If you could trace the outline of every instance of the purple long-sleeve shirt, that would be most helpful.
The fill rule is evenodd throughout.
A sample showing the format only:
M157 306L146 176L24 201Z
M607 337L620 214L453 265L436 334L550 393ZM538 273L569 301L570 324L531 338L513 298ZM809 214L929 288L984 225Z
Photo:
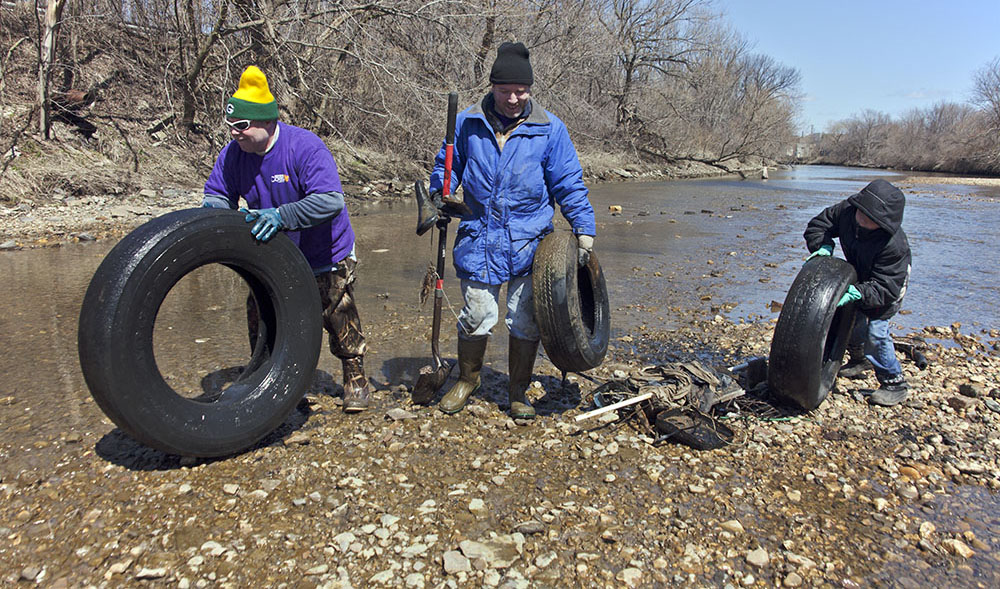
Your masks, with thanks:
M334 158L320 138L308 130L279 122L278 137L269 151L262 155L244 152L234 140L223 148L205 185L206 198L213 196L225 198L236 209L241 196L252 209L277 208L290 228L287 234L300 249L315 272L326 270L346 258L352 251L355 237L346 208L334 212L331 217L315 225L304 228L296 227L295 219L301 216L295 207L283 206L298 203L311 195L341 195L342 188Z

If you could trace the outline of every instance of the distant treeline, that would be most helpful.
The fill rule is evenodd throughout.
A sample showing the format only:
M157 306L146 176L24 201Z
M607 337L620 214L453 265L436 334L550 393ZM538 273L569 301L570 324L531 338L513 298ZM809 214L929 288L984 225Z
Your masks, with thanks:
M1000 57L979 70L974 79L972 98L969 103L942 102L925 109L916 109L896 119L878 111L868 110L832 125L819 140L814 152L820 162L830 163L931 171L986 174L1000 174Z
M426 161L441 140L446 92L457 89L466 106L484 95L496 49L504 40L522 41L530 48L536 83L532 91L539 103L563 118L578 146L650 161L696 160L721 166L736 159L779 157L793 138L800 73L750 49L748 43L729 28L707 0L74 0L48 0L60 6L46 14L44 1L16 1L0 6L0 103L6 108L0 131L3 149L11 149L18 133L33 132L51 107L53 118L80 125L80 132L112 141L149 141L139 130L166 129L166 140L182 143L198 136L225 142L221 110L245 66L255 63L266 72L286 120L312 129L334 143Z

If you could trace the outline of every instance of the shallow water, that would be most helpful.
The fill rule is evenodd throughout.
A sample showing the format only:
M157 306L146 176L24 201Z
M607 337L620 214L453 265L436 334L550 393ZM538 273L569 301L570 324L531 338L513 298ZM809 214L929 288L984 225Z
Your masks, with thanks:
M774 316L767 308L771 301L781 302L807 253L802 235L808 221L823 208L844 199L878 176L898 183L903 176L889 172L827 166L800 166L791 170L771 172L769 180L716 179L658 183L634 183L602 186L592 192L596 209L605 214L609 203L623 206L623 214L599 224L598 248L610 276L625 278L633 265L647 266L650 271L660 270L667 279L638 295L655 302L658 293L686 288L693 295L713 287L719 294L701 305L707 309L724 302L735 306L727 314L733 319ZM901 313L892 319L897 328L908 331L931 325L947 326L958 321L967 333L1000 326L994 304L999 271L986 249L1000 237L1000 202L993 201L998 190L980 187L924 184L906 188L907 202L903 225L913 252L911 282ZM609 247L624 264L606 261ZM699 304L696 296L689 296L685 304ZM637 217L638 211L648 211L649 216ZM621 295L634 289L616 290Z
M697 309L709 317L721 312L736 320L777 317L768 304L782 300L806 253L801 234L808 220L824 207L846 197L877 176L897 181L896 174L861 169L815 166L772 172L769 181L725 179L604 184L591 190L598 223L596 249L606 273L612 309L613 336L632 332L635 328L663 329L672 326L671 308ZM1 407L5 422L37 428L83 418L78 407L89 398L77 361L76 328L83 295L94 271L113 244L101 242L0 254L0 270L7 278L0 285L6 311L0 319L0 370L5 375L2 396L31 401L29 406ZM997 242L1000 210L989 189L950 185L918 185L909 192L904 224L914 252L912 280L903 311L892 320L900 331L961 322L964 332L999 327L993 303L1000 272L984 250ZM367 369L382 384L412 383L420 367L428 362L431 305L418 306L419 286L435 251L431 238L415 236L415 207L410 203L372 206L353 211L360 264L356 293L370 348ZM213 265L187 275L168 295L157 321L154 341L159 369L177 389L197 394L209 376L244 363L249 355L244 316L245 287L235 272ZM447 297L441 347L444 356L454 357L454 321L461 299L450 260L444 281ZM318 386L331 390L340 374L340 365L326 349L320 354ZM487 362L503 372L506 368L506 342L500 325L488 349ZM609 214L610 205L622 206L621 214ZM449 244L456 225L450 225Z

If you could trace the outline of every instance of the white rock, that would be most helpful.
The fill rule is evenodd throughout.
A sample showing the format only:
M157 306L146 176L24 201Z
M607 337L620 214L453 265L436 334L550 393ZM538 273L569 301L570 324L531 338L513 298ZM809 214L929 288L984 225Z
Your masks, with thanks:
M749 552L746 557L747 562L758 567L763 567L768 565L769 561L769 557L767 552L762 546Z
M957 539L947 539L941 543L944 549L949 553L966 559L969 558L975 554L973 550L961 541Z
M203 552L208 552L212 556L218 556L222 555L226 550L218 542L214 541L208 541L203 543L200 549Z
M426 544L420 543L416 543L403 550L401 556L404 558L413 558L420 555L424 554L428 548Z
M368 579L368 584L390 584L396 577L395 571L391 570L385 570L377 573Z
M143 567L136 575L135 578L139 580L144 580L159 579L165 577L167 573L167 569L162 567L156 568L147 568Z
M616 575L616 579L628 587L637 587L641 585L642 575L641 569L630 567L622 570Z
M787 552L785 557L788 562L804 569L807 568L815 568L816 565L815 561L803 556L791 552Z
M491 569L485 572L483 579L483 584L490 587L495 587L500 584L501 576L499 572Z
M459 551L451 550L453 551L447 551L443 554L442 561L444 569L447 574L457 574L461 572L471 572L471 561Z
M482 499L477 498L470 501L468 508L470 512L478 517L485 517L489 514L485 504Z
M721 528L733 534L742 534L745 530L741 523L737 520L733 519L734 520L729 520L720 524Z
M322 564L309 568L303 573L308 576L313 575L319 575L326 574L329 570L329 566L326 564Z
M935 532L936 528L934 524L930 522L923 522L919 527L919 534L921 538L926 538Z
M523 550L524 537L520 532L496 537L483 542L478 542L467 540L460 543L460 548L463 554L471 560L482 559L486 562L489 568L506 568L518 559Z
M351 544L356 541L356 536L350 532L344 532L334 537L333 541L337 546L341 552L347 551Z
M534 565L540 568L544 568L548 566L558 558L558 556L553 550L544 554L537 556L534 560Z

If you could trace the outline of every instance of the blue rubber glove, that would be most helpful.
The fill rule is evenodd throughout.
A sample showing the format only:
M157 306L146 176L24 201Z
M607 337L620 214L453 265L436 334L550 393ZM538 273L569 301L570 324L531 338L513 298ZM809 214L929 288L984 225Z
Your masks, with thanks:
M850 285L837 304L837 308L838 307L861 300L862 296L860 292L854 285Z
M813 252L807 257L805 261L808 261L815 257L827 257L832 256L834 249L834 245L823 245Z
M262 242L266 242L272 238L278 231L285 229L285 226L277 208L257 209L239 209L247 214L245 220L248 223L255 222L251 229L252 235L258 240Z

